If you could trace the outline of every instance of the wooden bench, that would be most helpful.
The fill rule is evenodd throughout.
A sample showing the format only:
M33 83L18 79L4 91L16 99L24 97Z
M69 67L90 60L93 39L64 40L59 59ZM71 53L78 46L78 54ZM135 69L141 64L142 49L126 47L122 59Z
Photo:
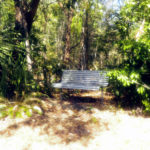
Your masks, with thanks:
M108 86L108 77L106 75L107 72L105 71L98 71L80 70L64 70L62 76L61 82L59 83L54 83L51 85L55 88L66 89L71 89L88 90L99 90L101 87L102 91L102 99L103 97L103 88L107 86Z

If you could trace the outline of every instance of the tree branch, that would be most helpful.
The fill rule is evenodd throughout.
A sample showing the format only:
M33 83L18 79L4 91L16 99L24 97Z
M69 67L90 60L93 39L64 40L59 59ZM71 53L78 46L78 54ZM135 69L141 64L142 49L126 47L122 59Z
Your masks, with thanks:
M81 42L80 40L79 42L70 48L70 50L76 48Z

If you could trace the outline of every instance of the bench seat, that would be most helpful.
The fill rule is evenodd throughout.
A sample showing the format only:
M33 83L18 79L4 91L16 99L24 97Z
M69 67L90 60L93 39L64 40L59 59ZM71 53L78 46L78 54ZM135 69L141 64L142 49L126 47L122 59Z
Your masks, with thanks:
M106 76L107 72L103 71L96 71L82 70L84 71L78 70L64 70L62 76L61 82L59 83L54 83L53 82L52 87L56 88L65 89L70 89L87 90L99 90L101 87L101 95L103 101L103 87L109 86L108 85L108 77Z
M105 71L96 71L82 70L84 71L78 70L64 70L63 72L62 79L60 83L54 83L53 82L52 87L66 89L74 89L91 90L99 90L100 87L104 87L108 86L108 78Z
M91 84L85 84L81 83L83 84L79 83L81 84L69 83L54 83L52 86L56 88L71 89L75 89L90 90L99 90L99 85Z

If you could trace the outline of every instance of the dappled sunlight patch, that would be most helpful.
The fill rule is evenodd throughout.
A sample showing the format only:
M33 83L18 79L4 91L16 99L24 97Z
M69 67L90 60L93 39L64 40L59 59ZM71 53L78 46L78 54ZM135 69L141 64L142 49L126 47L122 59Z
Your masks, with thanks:
M84 107L78 108L80 106L73 106L71 103L67 102L57 101L57 102L50 99L46 101L45 102L47 107L43 107L45 108L45 112L42 116L34 115L33 116L22 121L16 125L16 124L8 126L8 127L0 133L3 135L11 136L15 136L15 132L20 132L19 130L25 126L28 126L32 128L32 129L39 129L39 134L40 136L47 135L51 137L51 141L55 141L55 145L57 143L69 143L77 141L86 141L91 139L92 137L92 130L93 126L94 128L99 125L99 120L95 120L97 119L93 117L84 109L81 109ZM10 130L11 134L8 135L7 131ZM86 140L83 139L88 139Z
M49 96L43 93L39 92L31 92L28 97L32 97L43 98L49 98Z

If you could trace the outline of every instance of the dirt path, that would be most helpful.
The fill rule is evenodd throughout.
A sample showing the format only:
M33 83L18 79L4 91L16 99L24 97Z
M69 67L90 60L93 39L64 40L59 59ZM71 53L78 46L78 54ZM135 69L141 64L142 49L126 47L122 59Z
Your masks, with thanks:
M94 98L98 98L99 93L90 92L92 93L82 93L83 98L79 97L74 98L69 101L62 101L54 99L47 99L43 100L44 111L44 115L40 116L39 115L35 115L30 118L18 119L11 119L7 118L3 120L0 120L0 150L62 150L124 150L149 150L150 144L150 118L138 117L129 115L129 112L120 110L115 108L112 104L109 96L105 96L104 103L105 104L101 104L100 101ZM93 98L86 97L88 96Z

